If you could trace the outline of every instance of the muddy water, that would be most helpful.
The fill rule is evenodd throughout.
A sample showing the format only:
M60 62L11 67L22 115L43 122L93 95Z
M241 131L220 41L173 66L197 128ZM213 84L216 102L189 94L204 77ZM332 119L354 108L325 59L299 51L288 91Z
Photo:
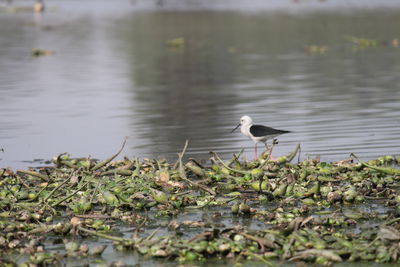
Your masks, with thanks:
M251 115L256 122L294 132L280 137L274 154L288 153L299 142L302 146L302 157L320 156L326 161L341 159L354 152L367 159L386 154L397 154L400 150L400 64L400 54L395 42L399 36L400 13L394 1L369 2L363 5L354 1L305 1L300 3L272 1L270 6L257 0L253 6L239 1L235 4L224 1L216 3L189 1L185 4L174 1L119 1L111 3L104 1L55 1L48 4L47 12L41 16L26 12L8 13L3 11L0 15L0 147L5 151L0 153L0 166L20 167L39 163L31 162L36 159L48 159L63 152L68 152L75 156L89 156L104 158L115 152L126 135L130 138L123 154L129 156L174 158L186 139L190 140L188 156L207 159L209 150L218 151L224 158L245 147L245 157L252 157L253 143L238 133L229 133L243 114ZM362 48L353 45L351 37L376 40L376 45ZM31 48L55 50L55 55L36 58L31 57ZM182 47L169 47L166 42L179 37L184 38ZM322 52L309 52L311 46L322 48ZM22 1L14 4L31 4Z

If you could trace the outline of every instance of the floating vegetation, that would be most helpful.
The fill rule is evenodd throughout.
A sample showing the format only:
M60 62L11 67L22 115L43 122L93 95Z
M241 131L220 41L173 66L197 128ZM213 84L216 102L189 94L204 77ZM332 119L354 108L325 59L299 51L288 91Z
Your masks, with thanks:
M169 40L166 41L166 45L170 48L179 49L183 49L185 45L185 39L182 37L178 37L180 38L177 38Z
M374 39L358 38L360 37L349 36L351 37L344 37L348 40L353 43L353 49L356 50L363 50L367 48L371 48L379 46L378 45L378 41Z
M345 40L351 42L353 51L363 51L367 49L374 48L390 47L394 48L398 48L400 44L399 39L395 38L388 40L380 40L363 38L352 36L344 36ZM306 54L313 55L323 55L330 51L335 49L324 45L311 44L313 45L304 45L303 49Z
M375 39L370 39L357 37L351 36L345 36L345 39L349 41L353 44L353 50L356 51L364 50L369 48L373 48L382 47L388 46L396 48L399 46L399 40L396 38L392 39L388 41L379 41Z
M309 54L324 54L330 49L326 46L314 45L308 45L304 47L304 51Z
M142 255L182 262L202 262L210 259L223 257L239 263L250 260L259 261L268 266L282 262L308 262L327 265L337 262L350 261L398 262L400 253L400 201L399 188L400 170L395 168L399 162L400 158L387 156L366 162L360 161L356 155L341 161L330 163L312 159L291 163L299 151L299 146L290 154L271 162L265 153L256 161L241 160L241 152L227 161L220 159L217 153L212 153L210 166L203 166L193 159L183 162L187 142L176 163L152 159L127 159L114 161L122 149L110 158L99 162L89 158L71 158L69 154L61 154L53 160L55 166L15 171L8 169L0 169L0 265L41 266L59 264L70 258L100 260L102 254L107 248L126 252L135 251ZM194 219L187 214L202 214L203 210L208 212ZM243 221L258 222L257 228ZM55 254L54 245L58 248Z

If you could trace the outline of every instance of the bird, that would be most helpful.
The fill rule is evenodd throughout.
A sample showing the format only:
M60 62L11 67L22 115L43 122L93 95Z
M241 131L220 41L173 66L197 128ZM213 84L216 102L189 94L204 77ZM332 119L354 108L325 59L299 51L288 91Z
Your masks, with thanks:
M258 158L257 153L257 143L262 142L265 146L268 151L269 149L267 143L267 139L272 139L276 137L281 134L290 133L290 131L276 129L262 125L252 125L253 121L251 117L245 115L240 118L240 123L230 132L233 133L237 128L241 127L240 129L243 135L247 136L254 141L255 145L254 150L254 157L255 161ZM272 160L272 147L270 153L270 157Z

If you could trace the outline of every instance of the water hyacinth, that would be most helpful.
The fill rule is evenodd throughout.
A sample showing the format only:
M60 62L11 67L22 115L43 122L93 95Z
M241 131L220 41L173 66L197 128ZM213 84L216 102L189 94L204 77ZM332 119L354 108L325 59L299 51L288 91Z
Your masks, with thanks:
M86 257L90 260L97 258L108 248L117 251L136 251L141 255L185 262L201 262L215 258L229 258L241 262L248 260L259 261L266 265L284 261L290 262L307 261L318 264L328 265L335 262L356 261L398 262L400 253L399 242L400 217L398 185L400 174L396 166L399 162L399 157L385 156L374 161L362 162L356 156L337 162L327 163L316 160L306 160L291 164L300 147L274 162L265 157L254 161L239 161L241 153L224 162L213 152L209 165L201 165L194 159L182 162L187 144L179 156L177 162L169 163L164 160L146 159L133 159L113 160L122 151L101 162L87 158L71 158L67 153L54 158L54 166L35 169L14 171L7 169L0 170L0 256L2 264L41 265L59 265L62 259L70 257ZM58 243L63 244L58 254L53 254L47 247ZM29 252L29 257L16 258L9 256ZM371 213L371 207L379 207Z

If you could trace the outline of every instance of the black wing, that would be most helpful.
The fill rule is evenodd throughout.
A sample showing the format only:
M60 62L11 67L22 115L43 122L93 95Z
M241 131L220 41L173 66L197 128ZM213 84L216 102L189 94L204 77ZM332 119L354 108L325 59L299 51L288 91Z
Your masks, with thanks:
M252 125L249 130L250 130L250 133L255 137L259 137L273 135L278 135L286 133L288 133L291 131L280 130L265 126L261 125Z

